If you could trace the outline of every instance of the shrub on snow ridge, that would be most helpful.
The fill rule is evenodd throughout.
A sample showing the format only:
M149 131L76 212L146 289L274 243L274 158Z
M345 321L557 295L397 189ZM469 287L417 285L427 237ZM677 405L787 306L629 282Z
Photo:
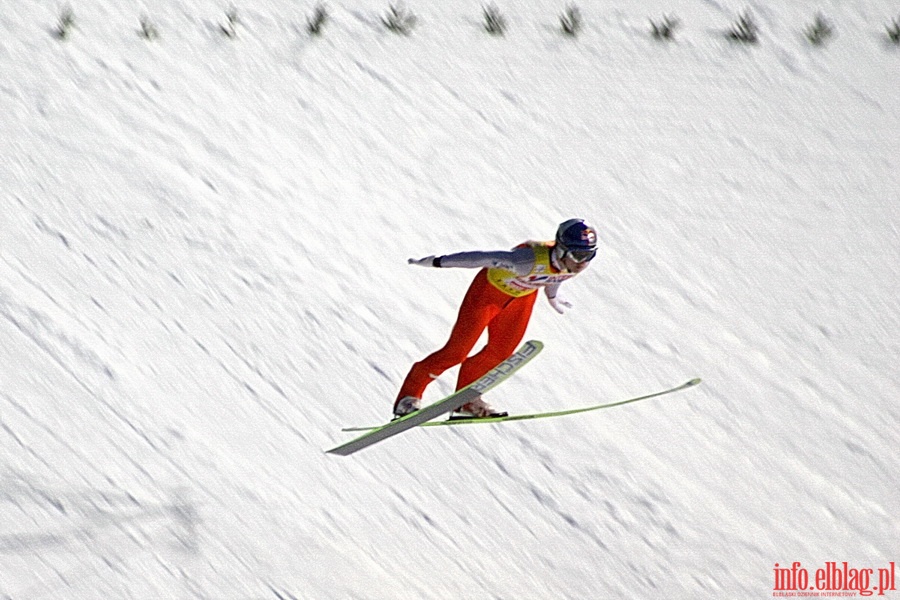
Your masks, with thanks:
M895 44L900 44L900 18L898 18L893 21L891 25L887 25L886 27L888 39Z
M381 19L386 28L392 32L404 35L409 35L417 22L417 17L401 5L390 5L388 13Z
M565 34L573 37L577 35L582 28L583 23L580 11L576 6L571 5L566 8L564 13L559 17L561 30Z
M727 37L733 41L744 43L753 44L757 43L759 30L757 26L748 12L744 12L735 23L732 28L727 33Z
M236 28L240 21L238 17L236 7L231 7L226 13L226 22L220 25L220 30L222 34L231 39L235 38L237 34Z
M808 41L814 45L818 46L822 45L833 36L834 32L832 25L820 14L817 14L813 23L806 28L805 35Z
M60 14L56 30L55 31L56 37L61 40L69 39L68 38L75 27L75 18L73 9L69 5L62 7Z
M139 34L144 38L148 40L154 40L158 38L159 34L157 28L147 16L141 16L140 23L141 28Z
M499 10L496 5L491 4L483 7L484 25L484 29L489 33L493 35L504 35L506 28L506 20Z
M312 16L307 21L307 32L312 35L316 36L321 35L323 28L329 17L326 6L322 4L316 5L316 7Z
M669 40L673 39L675 29L679 26L680 22L677 18L674 17L664 16L662 21L658 23L651 20L651 33L654 38L658 40Z

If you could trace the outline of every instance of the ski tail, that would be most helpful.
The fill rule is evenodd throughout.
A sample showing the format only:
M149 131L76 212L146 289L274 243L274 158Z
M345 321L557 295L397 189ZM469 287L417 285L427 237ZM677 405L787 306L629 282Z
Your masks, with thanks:
M449 426L475 424L486 424L552 418L578 414L621 406L682 391L698 385L703 381L699 378L694 378L683 384L669 389L629 399L578 408L527 414L510 415L498 417L459 419L450 419L443 421L435 421L423 424L423 426Z

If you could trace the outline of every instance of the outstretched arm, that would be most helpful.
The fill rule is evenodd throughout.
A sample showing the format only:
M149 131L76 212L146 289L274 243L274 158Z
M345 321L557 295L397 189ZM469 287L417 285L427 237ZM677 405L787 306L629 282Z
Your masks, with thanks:
M446 268L499 268L509 270L521 275L526 275L533 270L535 263L535 253L529 246L508 251L469 251L440 256L431 255L420 259L409 259L408 263L420 266Z

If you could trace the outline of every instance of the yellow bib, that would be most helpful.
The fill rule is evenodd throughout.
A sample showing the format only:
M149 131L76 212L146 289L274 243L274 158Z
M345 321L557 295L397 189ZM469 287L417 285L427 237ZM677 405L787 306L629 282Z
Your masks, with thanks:
M513 271L500 268L488 268L487 275L489 282L502 292L514 297L522 297L533 293L540 288L567 280L575 276L577 274L557 271L552 267L550 260L550 252L554 242L530 242L520 246L530 246L535 252L535 265L527 275L520 275Z

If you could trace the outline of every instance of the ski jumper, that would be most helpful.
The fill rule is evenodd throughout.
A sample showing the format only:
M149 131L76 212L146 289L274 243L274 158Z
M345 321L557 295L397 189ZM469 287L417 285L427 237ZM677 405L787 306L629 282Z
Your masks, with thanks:
M551 256L554 242L526 242L509 251L485 252L464 252L435 258L432 266L443 267L482 268L470 285L459 310L458 317L445 346L413 365L400 390L397 400L407 396L421 398L428 384L449 369L461 363L456 389L462 389L511 356L523 338L534 306L537 290L543 288L548 298L554 298L561 283L577 275L557 266ZM486 328L488 332L487 345L472 357L468 355Z

